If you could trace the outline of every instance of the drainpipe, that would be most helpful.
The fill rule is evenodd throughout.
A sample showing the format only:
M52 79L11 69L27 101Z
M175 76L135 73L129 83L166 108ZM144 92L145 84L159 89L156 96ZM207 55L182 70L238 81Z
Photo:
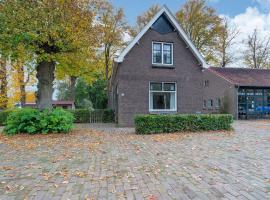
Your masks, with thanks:
M238 109L239 105L238 106L239 100L238 102L239 98L238 93L239 89L239 86L236 85L237 92L236 95L237 98L236 101L237 99L236 104L237 110L236 108L237 114L236 120L240 119L239 118L239 107Z

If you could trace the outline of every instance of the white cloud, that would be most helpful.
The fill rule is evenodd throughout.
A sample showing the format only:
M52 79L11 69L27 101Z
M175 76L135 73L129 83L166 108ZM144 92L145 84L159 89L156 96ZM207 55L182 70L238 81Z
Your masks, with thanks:
M244 51L246 46L245 45L243 41L247 39L248 35L252 34L255 28L256 29L257 29L260 34L262 38L269 36L270 36L270 11L268 12L261 12L258 8L254 7L248 7L245 12L235 16L235 17L229 19L231 23L232 24L237 27L237 28L240 32L239 35L236 40L236 43L232 50L238 58L239 57L240 57L242 51ZM239 61L234 64L234 66L238 66L243 64ZM257 1L261 1L261 2L265 1L270 3L270 0L255 0Z
M217 3L221 0L208 0L208 2L213 3Z
M262 7L260 8L269 9L270 7L270 0L252 0L257 3Z
M262 13L256 8L252 8L250 7L246 9L245 13L240 14L236 16L232 19L232 21L239 29L242 34L242 35L246 35L252 32L253 32L254 29L257 29L264 34L269 33L270 29L270 12L268 13Z

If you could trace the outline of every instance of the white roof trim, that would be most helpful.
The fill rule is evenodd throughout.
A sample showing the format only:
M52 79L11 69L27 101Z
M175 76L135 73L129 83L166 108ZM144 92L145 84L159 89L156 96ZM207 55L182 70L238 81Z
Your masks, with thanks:
M127 54L135 45L141 38L149 29L162 14L165 13L168 18L178 31L183 39L190 48L193 53L196 57L201 63L204 68L208 68L208 66L206 62L200 53L191 40L187 35L179 24L174 16L165 5L162 8L152 19L142 30L130 43L121 53L114 61L119 63L123 62L124 58Z

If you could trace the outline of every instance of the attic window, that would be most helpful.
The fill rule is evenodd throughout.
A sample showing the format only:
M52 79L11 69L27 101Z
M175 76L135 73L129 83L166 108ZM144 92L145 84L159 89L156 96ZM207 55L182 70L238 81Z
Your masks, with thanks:
M155 65L173 65L173 45L172 43L158 42L153 42L152 45L152 64Z

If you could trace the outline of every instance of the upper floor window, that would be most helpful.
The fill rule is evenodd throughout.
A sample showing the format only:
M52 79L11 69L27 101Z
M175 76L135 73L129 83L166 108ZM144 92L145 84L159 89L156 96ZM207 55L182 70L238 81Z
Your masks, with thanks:
M153 42L152 47L152 64L167 65L173 65L173 45L172 43L158 42Z

